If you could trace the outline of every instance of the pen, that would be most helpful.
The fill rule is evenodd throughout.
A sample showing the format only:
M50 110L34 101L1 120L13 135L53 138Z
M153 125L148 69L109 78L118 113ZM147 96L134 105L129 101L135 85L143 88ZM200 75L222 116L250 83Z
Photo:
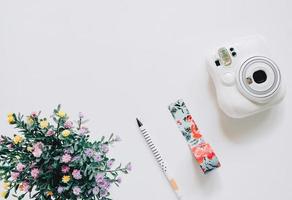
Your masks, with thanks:
M175 179L172 177L167 168L167 164L166 163L162 158L157 148L152 141L151 137L150 136L142 123L138 118L136 118L138 126L147 144L155 158L160 168L164 174L168 181L173 191L175 192L177 199L182 199L182 195L180 194L180 190L177 184Z

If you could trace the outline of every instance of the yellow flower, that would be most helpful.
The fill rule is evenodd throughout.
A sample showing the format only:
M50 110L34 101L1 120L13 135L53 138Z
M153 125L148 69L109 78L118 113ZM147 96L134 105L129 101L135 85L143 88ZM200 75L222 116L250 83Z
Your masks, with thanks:
M27 151L30 152L34 151L33 150L33 147L27 147Z
M47 120L42 120L40 123L40 127L43 129L47 128L49 124Z
M32 126L34 122L35 121L31 118L33 117L28 116L30 117L27 117L27 124L30 126Z
M62 131L63 138L64 137L68 137L71 133L69 130L66 130Z
M23 140L23 138L19 135L15 135L13 139L13 143L16 144L18 144L22 142Z
M4 190L8 190L10 187L10 182L4 182L3 184L3 188Z
M52 191L48 191L47 194L47 196L53 196L53 192Z
M64 183L68 183L70 181L71 177L69 176L63 176L62 181Z
M7 194L7 193L8 192L4 191L0 193L0 197L5 198Z
M7 117L7 120L9 124L14 124L15 122L14 113L9 113Z
M58 111L57 116L58 116L62 118L66 116L66 113L63 111Z

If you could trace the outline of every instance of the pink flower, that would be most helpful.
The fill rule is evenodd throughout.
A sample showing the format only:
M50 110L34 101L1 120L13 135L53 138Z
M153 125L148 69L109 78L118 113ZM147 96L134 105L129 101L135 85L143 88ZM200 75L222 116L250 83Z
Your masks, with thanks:
M76 170L73 170L72 174L73 178L76 178L74 179L78 180L82 178L81 172L80 174L80 170L74 169Z
M66 155L65 153L62 157L62 162L65 163L69 163L70 162L72 158L71 155L66 153Z
M33 118L37 117L37 112L32 112L30 116Z
M37 158L41 156L42 152L42 149L44 145L42 142L37 142L37 143L33 145L33 149L34 149L32 153L36 158L37 156Z
M24 164L20 163L18 163L16 167L17 171L22 172L24 170L25 166Z
M33 168L31 172L31 176L35 179L38 177L40 172L39 169L35 168Z
M64 127L67 129L69 129L73 128L73 122L71 121L67 121L64 123Z
M53 136L55 133L56 132L52 130L48 130L46 134L46 136Z
M16 172L11 172L11 177L13 180L17 180L18 176L19 178L20 173Z
M68 166L65 165L61 167L63 168L61 169L62 173L68 173L70 169Z
M35 148L32 153L34 156L35 157L39 158L41 156L42 152L42 150L38 148Z

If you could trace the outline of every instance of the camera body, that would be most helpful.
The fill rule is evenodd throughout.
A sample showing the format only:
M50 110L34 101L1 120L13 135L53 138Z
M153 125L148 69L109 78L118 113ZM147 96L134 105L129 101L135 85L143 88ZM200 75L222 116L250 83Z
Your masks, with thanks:
M265 41L261 36L251 36L222 46L214 50L208 59L208 71L212 79L216 89L218 104L225 114L233 118L241 118L249 116L267 109L280 102L285 97L285 89L281 73L270 52L269 51Z

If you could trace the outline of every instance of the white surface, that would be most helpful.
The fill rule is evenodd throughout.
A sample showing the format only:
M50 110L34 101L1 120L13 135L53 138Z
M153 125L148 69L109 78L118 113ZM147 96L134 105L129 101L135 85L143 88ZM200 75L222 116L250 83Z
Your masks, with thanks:
M140 1L135 0L113 1L109 0L81 1L0 1L0 85L1 89L0 122L1 133L13 134L13 129L6 124L6 113L11 111L27 113L40 109L47 115L60 102L65 110L76 117L78 111L84 111L91 120L89 125L95 137L114 132L123 137L123 142L114 148L113 153L121 161L133 161L134 170L129 176L125 177L120 189L114 189L113 195L114 199L147 200L176 199L136 127L135 117L140 116L173 169L183 189L187 200L196 199L212 200L279 199L287 200L292 198L291 183L292 146L291 141L291 88L292 22L292 2L288 0L260 1L249 0L231 1L156 0ZM287 96L283 103L274 109L243 120L230 120L219 111L214 97L213 88L207 73L205 63L205 53L211 48L231 38L254 34L261 34L268 39L278 58L278 63L287 81ZM222 163L222 168L206 176L202 175L194 161L167 108L168 104L183 97L205 136L215 149Z

